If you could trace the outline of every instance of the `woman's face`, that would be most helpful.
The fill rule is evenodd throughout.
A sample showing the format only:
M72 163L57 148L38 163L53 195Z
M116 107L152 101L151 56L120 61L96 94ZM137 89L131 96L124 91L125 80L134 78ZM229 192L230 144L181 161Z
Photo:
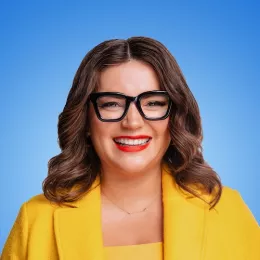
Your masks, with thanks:
M90 124L90 129L91 139L95 149L101 161L101 165L102 169L114 169L122 172L129 173L139 172L149 168L158 166L170 143L170 136L168 128L169 117L163 120L157 121L148 121L141 116L134 103L132 102L126 115L120 122L103 122L98 119L94 111L92 103L89 110ZM143 92L155 90L160 90L158 79L156 74L152 68L148 65L139 61L133 60L119 65L111 66L104 70L100 75L98 92L120 92L129 96L136 96ZM114 139L118 137L117 141L123 142L128 141L136 137L139 143L150 137L148 145L144 145L130 146L117 144ZM129 137L129 140L120 140L120 137ZM145 137L138 138L140 135Z

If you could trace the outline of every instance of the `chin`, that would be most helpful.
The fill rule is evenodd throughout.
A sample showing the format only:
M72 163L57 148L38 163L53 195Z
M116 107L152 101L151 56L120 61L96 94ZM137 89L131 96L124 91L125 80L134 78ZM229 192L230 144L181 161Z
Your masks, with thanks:
M146 160L143 158L130 158L126 160L123 160L123 158L119 161L121 162L115 162L115 167L127 173L138 173L143 170L150 167L152 162L151 158L148 159L150 160Z

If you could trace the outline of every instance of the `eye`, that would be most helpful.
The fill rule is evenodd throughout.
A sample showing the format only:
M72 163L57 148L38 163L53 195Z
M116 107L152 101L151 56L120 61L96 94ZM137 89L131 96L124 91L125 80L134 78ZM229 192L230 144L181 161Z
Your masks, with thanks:
M112 111L116 111L124 109L124 104L120 103L121 102L110 101L108 102L103 102L98 104L98 108L101 110Z
M104 108L117 107L121 105L116 102L105 102L107 103L99 104L99 107Z
M147 103L146 106L152 107L157 106L165 106L166 104L166 102L155 101L151 101Z

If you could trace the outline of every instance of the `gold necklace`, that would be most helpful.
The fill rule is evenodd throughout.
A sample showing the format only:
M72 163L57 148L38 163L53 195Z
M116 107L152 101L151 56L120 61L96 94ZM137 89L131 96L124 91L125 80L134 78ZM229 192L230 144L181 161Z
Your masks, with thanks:
M157 196L160 192L160 190L156 195L151 201L144 209L140 211L130 212L122 208L115 203L109 198L108 197L103 191L100 192L112 203L118 208L122 211L128 214L129 215L131 215L144 212L145 211L150 207L155 200Z

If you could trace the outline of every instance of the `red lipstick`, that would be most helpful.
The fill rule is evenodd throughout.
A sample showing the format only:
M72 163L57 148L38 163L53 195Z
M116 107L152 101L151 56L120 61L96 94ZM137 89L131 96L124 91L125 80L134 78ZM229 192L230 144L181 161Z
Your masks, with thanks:
M143 135L139 135L137 136L120 136L113 138L115 139L119 138L132 139L145 139L149 138L148 142L144 143L145 144L135 145L128 145L122 144L115 142L116 147L120 150L126 152L136 152L141 151L145 149L149 146L151 138L151 136Z
M139 135L135 136L118 136L113 138L115 139L119 138L134 139L142 139L151 138L149 139L153 138L151 136L143 135Z

